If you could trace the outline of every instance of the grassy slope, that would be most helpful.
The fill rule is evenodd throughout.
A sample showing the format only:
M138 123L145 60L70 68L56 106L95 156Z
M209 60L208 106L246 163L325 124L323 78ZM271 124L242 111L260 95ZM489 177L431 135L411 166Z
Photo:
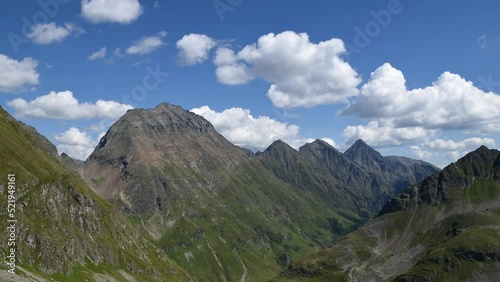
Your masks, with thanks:
M17 199L16 215L18 232L17 237L18 248L17 255L18 264L35 273L60 281L77 281L94 280L92 274L101 273L113 276L119 281L126 281L122 274L117 273L119 269L125 270L138 281L150 281L158 279L179 280L187 279L184 271L168 259L157 249L138 236L113 206L93 193L76 174L68 170L59 162L37 146L35 136L0 108L0 182L3 187L1 191L1 205L6 208L6 190L7 174L15 172L17 189L16 193ZM7 247L3 239L1 247L2 253L6 257ZM1 208L0 218L7 219L6 209ZM6 229L6 220L1 220L2 231Z
M165 249L171 258L198 279L210 281L239 281L244 275L246 267L248 281L264 281L276 275L291 261L330 245L339 235L338 228L344 230L352 227L352 223L338 214L346 214L353 218L357 218L353 212L338 210L303 195L297 189L283 183L273 176L271 172L253 163L248 163L230 173L219 191L200 190L200 194L190 200L177 201L171 204L167 215L160 216L159 222L171 221L176 222L160 231L161 239L157 241L159 246ZM197 173L170 163L164 166L168 175L168 186L184 186L188 183L196 183ZM147 223L156 216L143 215L133 219L139 225L146 221L146 228L150 227ZM151 226L162 225L154 222ZM336 223L333 228L332 222Z
M500 270L500 229L500 208L498 202L500 195L500 183L494 180L476 179L470 187L452 192L450 203L433 206L422 205L418 208L386 214L371 221L361 229L348 235L331 248L308 256L300 260L274 281L349 281L354 278L364 281L388 280L401 281L461 281L481 277L490 277Z

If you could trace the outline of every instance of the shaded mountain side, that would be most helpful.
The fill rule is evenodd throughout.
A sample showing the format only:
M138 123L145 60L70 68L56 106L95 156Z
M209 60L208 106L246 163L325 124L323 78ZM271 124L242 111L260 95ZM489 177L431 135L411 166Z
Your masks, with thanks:
M309 255L295 263L273 281L424 281L496 281L500 272L500 175L500 156L498 150L490 150L483 146L442 170L439 174L434 174L395 197L385 205L379 216L367 222L361 229L349 234L340 240L331 248Z
M392 156L384 157L378 152L365 143L364 141L360 139L353 144L344 154L349 159L355 162L370 172L380 176L394 188L395 193L398 193L405 189L409 186L418 183L430 175L439 172L440 170L432 164L422 161L414 160L409 158Z
M257 159L263 163L265 167L271 170L277 177L310 195L314 195L318 197L318 201L325 201L334 206L354 211L362 218L366 220L370 217L373 200L368 200L356 193L357 192L345 186L343 182L332 175L326 166L323 166L309 159L279 139L273 143L263 152L258 155Z
M257 154L257 158L280 179L304 191L318 195L323 199L331 200L332 205L343 207L358 211L358 215L367 218L378 213L385 202L398 191L411 185L437 171L435 167L425 162L402 157L385 158L361 140L357 141L352 147L343 154L325 142L320 140L302 146L298 152L282 141L278 140L261 153Z
M370 211L375 214L382 206L394 193L394 188L388 183L380 175L370 172L355 162L353 162L336 149L327 143L321 140L317 140L299 148L299 152L303 157L312 162L317 166L327 170L332 177L338 180L354 194L364 199L364 201L370 205Z
M165 102L150 110L138 109L130 110L112 126L83 166L82 175L100 195L111 201L118 207L159 246L163 248L176 262L201 281L265 280L277 274L292 261L312 251L331 245L335 238L357 225L363 219L348 205L333 205L327 191L302 189L281 180L259 162L253 155L232 144L214 130L212 125L202 117Z
M379 216L387 213L404 210L424 204L431 205L439 205L443 203L447 203L451 197L450 193L454 193L458 189L464 189L471 186L476 179L490 179L496 181L500 181L500 158L497 151L488 149L484 146L482 146L472 153L467 155L455 163L451 164L439 174L432 175L417 185L413 186L409 188L399 195L391 199L383 208L380 212Z
M185 272L167 257L165 253L140 236L126 219L110 204L95 194L78 175L67 169L53 155L52 145L32 128L18 122L0 107L0 176L0 190L2 206L7 207L7 194L15 196L16 200L15 214L3 208L0 211L2 231L10 224L5 219L16 218L16 241L15 252L17 265L26 270L17 270L18 275L27 275L31 272L39 276L58 281L94 281L101 277L113 277L118 281L126 281L131 278L140 281L185 281L189 279ZM7 244L7 240L3 240L0 244L3 257L7 257L12 247ZM10 174L15 175L15 179L6 177ZM2 263L2 270L7 266Z

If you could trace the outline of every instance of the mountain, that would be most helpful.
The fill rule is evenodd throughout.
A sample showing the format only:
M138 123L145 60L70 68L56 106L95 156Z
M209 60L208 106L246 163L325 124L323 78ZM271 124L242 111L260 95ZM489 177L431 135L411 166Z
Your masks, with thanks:
M384 157L378 152L365 143L364 141L360 139L353 144L344 154L347 158L365 168L369 172L379 175L394 188L395 193L399 193L410 185L420 182L425 178L430 175L440 171L438 168L426 162L411 159L403 157L396 157L394 156Z
M372 216L370 212L371 202L360 196L351 189L345 186L342 181L334 177L326 167L317 164L282 141L278 140L273 143L263 152L256 157L263 165L274 173L279 179L297 188L317 201L336 207L338 212L343 218L343 223L337 226L337 232L342 233L349 231L363 223Z
M439 172L410 187L390 200L382 209L378 216L366 223L363 227L339 240L333 247L307 256L298 261L285 271L275 281L290 280L311 281L496 281L500 272L500 190L500 152L482 146Z
M60 158L61 162L69 168L73 170L78 172L80 168L83 164L83 161L75 159L74 159L65 153L60 154Z
M62 165L52 150L54 146L34 129L18 122L0 107L0 176L0 191L3 207L0 211L0 217L4 219L15 219L15 245L9 245L7 240L1 240L1 248L4 259L14 246L18 276L7 276L4 264L0 276L2 281L15 281L27 275L40 281L44 278L59 281L78 281L107 279L112 276L118 281L129 281L133 279L140 281L158 281L162 280L185 281L189 279L183 270L167 258L165 254L139 235L117 209L94 193L79 176ZM7 195L15 197L15 210L7 209ZM12 224L3 219L1 225L2 230L7 230Z
M304 190L280 179L267 168L252 154L234 145L217 133L211 124L202 117L164 102L153 109L131 109L111 127L82 167L82 175L98 194L112 202L154 242L181 266L200 281L264 280L276 275L292 261L308 253L330 245L340 235L363 220L354 211L331 205L332 201L319 199L320 191Z

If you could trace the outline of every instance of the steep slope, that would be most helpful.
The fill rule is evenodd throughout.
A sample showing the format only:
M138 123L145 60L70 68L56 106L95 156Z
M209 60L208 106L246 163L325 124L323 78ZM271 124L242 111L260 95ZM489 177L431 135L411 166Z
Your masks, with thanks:
M338 180L354 194L363 199L363 202L368 203L368 208L371 213L376 213L382 206L394 193L394 188L388 183L380 175L370 172L355 162L353 162L336 149L327 143L321 140L317 140L299 148L299 152L303 157L312 162L317 166L326 170L333 177Z
M13 246L17 267L16 274L49 278L58 281L94 281L110 277L118 281L129 281L133 279L140 281L184 281L188 279L184 271L167 258L165 254L139 235L114 207L96 195L79 176L63 166L60 161L54 158L57 154L54 146L32 128L18 122L0 107L0 190L2 206L0 210L1 229L5 230L13 223L6 220L15 218L15 246L9 244L7 240L1 240L1 250L4 258L11 254ZM7 209L7 196L15 199L15 210ZM7 266L2 263L2 270Z
M338 208L339 213L346 220L341 224L339 223L338 232L345 232L350 231L360 224L365 222L371 215L368 210L371 204L348 188L343 185L342 181L334 178L327 168L323 166L319 166L282 141L278 140L273 143L263 152L258 155L257 159L263 163L265 167L269 169L279 178L285 182L299 189L319 202L324 202L328 205Z
M350 224L337 208L324 201L318 201L305 191L280 180L249 153L233 145L215 131L212 125L202 117L165 102L150 110L138 109L130 110L111 127L82 168L82 174L99 194L113 202L140 227L180 265L201 281L261 281L277 274L293 260L319 248L330 245L337 236L336 227Z
M364 141L360 139L353 144L344 154L347 158L365 168L369 172L379 175L394 188L397 194L410 185L418 183L430 175L439 171L439 169L431 164L421 161L413 160L408 158L391 156L392 157L384 157L378 152L365 143Z
M276 281L284 280L289 281L299 280L324 281L489 281L495 281L500 273L500 183L500 153L496 150L490 150L483 146L436 174L409 188L386 204L378 217L370 221L360 229L346 236L331 248L305 257L286 270Z

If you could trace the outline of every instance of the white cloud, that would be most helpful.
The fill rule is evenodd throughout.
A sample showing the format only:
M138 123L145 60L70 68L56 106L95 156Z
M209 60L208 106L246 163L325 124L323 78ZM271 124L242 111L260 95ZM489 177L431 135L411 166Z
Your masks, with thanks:
M376 147L397 146L413 144L427 140L436 134L436 130L427 130L421 127L413 127L397 128L389 121L379 121L371 121L366 125L348 126L343 130L342 135L346 144L353 144L356 140L361 139L372 146Z
M86 19L93 23L113 22L123 24L128 24L136 20L141 15L143 10L138 0L81 0L81 6L82 16Z
M430 141L424 143L420 146L410 146L410 153L422 159L428 159L433 156L444 155L451 161L455 161L469 152L476 149L482 145L486 146L490 148L495 148L496 146L495 140L490 138L481 138L475 137L462 140L457 142L452 140L448 140L438 139Z
M121 51L121 48L115 48L113 52L113 56L116 57L123 57L123 55Z
M333 147L337 147L337 145L335 141L333 139L329 138L321 138L321 140L327 143Z
M180 64L191 65L204 62L208 57L210 50L217 45L215 40L203 34L197 34L191 33L191 34L183 36L176 44L177 49L179 49L179 54Z
M31 118L74 119L90 119L99 118L115 120L122 116L128 109L132 109L132 106L112 101L99 100L95 103L80 103L77 99L73 97L73 93L69 91L57 92L52 91L48 94L37 98L29 102L19 98L8 102L7 105L15 109L20 117Z
M167 33L165 31L161 31L157 36L144 37L136 41L128 48L124 51L128 54L138 54L142 55L153 52L153 51L162 46L166 44L161 39L165 37Z
M105 58L106 54L106 47L102 47L102 48L95 52L90 55L89 55L88 59L90 60L94 60L101 59Z
M332 39L313 44L306 33L298 34L289 30L276 35L272 33L260 37L257 43L246 46L237 53L225 47L218 50L214 62L217 67L216 73L219 82L231 85L244 84L255 78L260 77L267 81L271 84L267 94L276 107L312 107L318 105L348 102L348 97L357 95L358 91L357 87L361 80L355 70L341 58L347 52L341 39Z
M39 81L39 75L36 70L38 63L37 61L29 57L25 58L20 61L18 61L0 53L0 92L12 92L21 91L31 86L38 85Z
M486 35L485 34L481 35L477 40L477 43L480 49L482 49L486 48L487 44L486 37Z
M405 78L401 72L386 63L371 74L371 80L362 87L360 93L352 104L348 105L340 114L345 115L351 115L363 118L378 119L390 119L396 128L409 127L421 127L427 129L439 129L443 130L468 129L490 131L500 131L500 126L492 128L492 124L500 125L500 96L492 92L485 92L474 86L471 81L467 81L456 74L445 72L430 86L407 91Z
M78 128L72 127L64 132L55 136L57 143L57 148L60 153L64 152L73 158L81 160L85 160L93 151L98 142L94 140L85 132L80 131Z
M61 42L67 37L72 34L77 35L81 34L86 32L84 30L72 24L67 23L63 26L57 26L55 22L49 23L43 23L37 24L32 26L30 33L26 36L30 39L35 43L40 44L49 44L55 42Z
M432 157L436 155L432 152L422 149L418 146L413 145L415 146L409 146L409 154L421 160L428 160L432 158Z
M238 146L254 150L264 150L273 142L280 139L296 149L307 142L312 142L313 139L304 138L299 135L299 126L295 125L289 125L270 118L266 116L253 117L249 109L235 108L227 109L221 112L214 111L207 106L192 109L191 112L202 116L212 123L216 130L231 142Z

